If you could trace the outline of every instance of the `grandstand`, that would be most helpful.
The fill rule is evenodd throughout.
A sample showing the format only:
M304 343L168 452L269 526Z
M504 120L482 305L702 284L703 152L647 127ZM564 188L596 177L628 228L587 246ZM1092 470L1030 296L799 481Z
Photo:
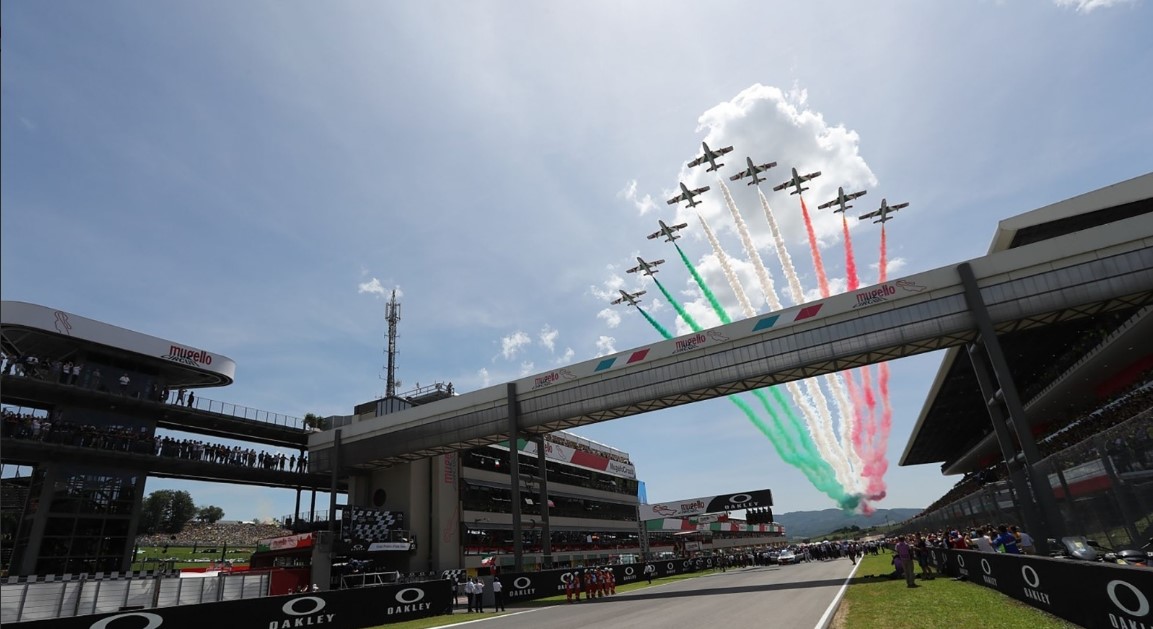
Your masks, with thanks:
M1034 528L1034 537L1056 537L1066 534L1105 535L1118 547L1153 536L1153 417L1153 311L1149 291L1107 304L1068 308L1046 315L1047 325L1029 327L1015 324L996 328L996 343L1005 360L1000 364L991 358L995 344L980 342L947 350L899 464L939 463L944 474L963 475L956 485L906 528L947 528L999 521L1022 523ZM1081 231L1114 229L1113 223L1153 212L1153 174L1000 221L989 249L991 254ZM999 436L997 422L990 417L1001 417L1007 429ZM1037 496L1037 503L1018 497Z

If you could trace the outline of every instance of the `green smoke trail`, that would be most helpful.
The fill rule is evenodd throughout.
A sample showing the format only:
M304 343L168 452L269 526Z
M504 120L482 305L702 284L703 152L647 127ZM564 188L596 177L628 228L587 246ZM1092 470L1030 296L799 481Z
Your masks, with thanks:
M683 262L710 303L714 311L720 318L723 324L731 323L731 320L727 313L716 298L712 291L708 289L703 279L680 247L674 243L674 244Z
M637 308L653 327L667 340L672 339L673 335L658 322L648 313L642 308Z
M803 453L799 452L763 390L752 391L772 420L774 428L770 429L757 419L743 402L738 403L757 427L768 436L783 459L801 470L816 488L838 502L842 509L854 509L859 501L859 497L846 494L843 487L835 478L835 473L830 464L821 457L810 435L779 390L772 386L769 390L778 405L785 413ZM681 248L674 243L683 262L722 322L730 323L731 319ZM671 302L676 303L662 286L662 291ZM690 322L690 327L699 332L701 327ZM682 312L683 308L677 307L678 312Z
M762 421L745 401L735 396L727 396L730 400L741 409L750 421L764 434L770 439L781 458L788 463L800 468L804 463L798 455L795 447L789 441L784 433L779 429L775 430ZM701 328L691 316L684 310L682 305L674 299L660 283L656 282L661 291L692 329L699 332ZM638 306L638 309L650 324L667 340L672 339L673 335L657 321L646 311ZM770 409L770 414L779 425L775 416Z
M653 277L655 283L664 296L672 305L680 317L695 331L700 331L700 326L678 301L674 299L660 281ZM671 338L666 335L666 339Z

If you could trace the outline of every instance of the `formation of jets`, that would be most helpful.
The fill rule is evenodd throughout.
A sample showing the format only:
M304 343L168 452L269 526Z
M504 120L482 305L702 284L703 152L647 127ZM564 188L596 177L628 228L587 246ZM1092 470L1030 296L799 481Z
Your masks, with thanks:
M730 177L730 181L737 181L747 176L752 178L747 185L755 185L766 180L756 175L776 166L778 162L771 162L760 165L756 165L750 157L746 157L748 168Z
M859 220L864 220L870 218L878 217L873 223L883 223L893 218L889 214L909 205L907 202L893 205L888 205L887 200L883 198L881 202L880 208L872 212L859 216Z
M627 302L628 305L633 306L639 305L640 301L639 297L647 292L643 290L633 293L629 293L623 290L619 290L621 296L610 303L615 305Z
M848 194L844 192L843 187L839 187L837 198L828 202L819 205L817 209L826 209L835 205L840 206L834 209L834 213L839 212L843 212L847 209L853 207L847 202L865 195L868 191L861 191Z
M802 187L803 183L821 175L820 171L815 172L801 176L795 167L792 170L792 177L787 181L773 188L774 191L780 191L792 186L796 188L789 194L799 194L804 191L810 189L806 187Z
M648 239L654 239L662 236L666 237L666 242L672 242L681 235L674 233L688 226L688 224L684 223L670 226L663 222L663 220L659 220L660 229L657 231L647 236Z
M668 205L674 205L682 201L688 201L687 207L693 207L700 204L700 200L693 199L711 188L707 186L691 190L681 181L680 186L682 193L668 200Z
M626 270L627 273L632 273L641 272L642 274L651 276L659 270L654 267L664 263L664 259L647 262L638 256L637 258L638 265ZM658 236L661 232L657 232Z
M721 166L725 164L716 162L717 158L732 151L732 146L721 148L714 151L710 149L706 142L702 142L703 154L688 163L690 168L709 162L710 166L706 168L706 172L716 171Z
M707 143L702 142L702 153L687 164L691 168L707 163L706 172L717 171L723 164L716 159L734 150L732 146L712 150ZM749 178L748 185L757 185L767 180L758 175L778 165L776 161L756 165L751 157L746 157L747 168L729 177L733 181ZM800 194L809 189L802 184L822 175L819 170L802 176L794 166L789 179L773 188L777 192L791 188L790 194ZM834 208L833 212L844 212L852 207L849 202L866 195L866 190L849 193L845 192L843 187L838 187L836 199L820 204L817 209ZM687 202L686 206L690 208L702 203L696 198L711 188L707 186L691 189L680 181L680 193L668 200L668 205L675 205L683 201ZM874 223L883 223L892 219L890 214L910 204L904 203L891 205L883 198L878 209L859 216L859 220L875 218ZM687 227L687 223L669 225L659 219L659 230L647 236L648 240L665 237L666 242L673 242L681 236L677 232ZM657 266L663 264L665 260L646 261L638 256L636 265L625 272L651 276L658 271ZM641 295L645 294L644 290L633 293L619 290L620 296L612 301L613 305L625 303L631 306L639 306Z

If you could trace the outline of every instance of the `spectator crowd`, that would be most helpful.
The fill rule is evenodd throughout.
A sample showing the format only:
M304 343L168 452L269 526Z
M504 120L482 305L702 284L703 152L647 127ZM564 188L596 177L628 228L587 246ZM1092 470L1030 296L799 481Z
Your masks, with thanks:
M211 443L193 439L179 439L168 436L150 435L145 426L100 426L53 419L49 416L17 411L4 407L1 426L3 438L24 439L47 443L128 452L212 463L303 473L308 471L308 460L305 454L286 455L282 452L259 451L241 446Z

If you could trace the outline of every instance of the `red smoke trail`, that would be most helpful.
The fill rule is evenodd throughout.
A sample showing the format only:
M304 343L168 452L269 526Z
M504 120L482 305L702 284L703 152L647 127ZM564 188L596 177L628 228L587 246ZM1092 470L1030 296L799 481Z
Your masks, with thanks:
M816 273L818 278L819 288L822 298L829 298L829 288L821 257L817 243L812 222L802 195L798 195L801 205L804 223L807 231L808 239Z
M843 212L842 214L842 223L845 246L846 261L847 287L850 292L857 290L859 286L859 282L851 238L847 220Z
M883 476L888 466L886 455L887 445L892 423L892 411L889 393L889 382L890 372L887 363L882 363L878 366L879 372L879 387L882 403L882 409L881 424L879 428L879 437L874 455L875 459L874 471L876 475L877 487L873 488L870 482L869 496L883 495L885 491ZM881 283L885 282L887 277L887 240L885 226L882 222L880 261L880 267L879 274Z
M853 407L852 411L856 419L850 437L852 446L863 464L868 465L871 455L868 445L864 441L863 436L865 425L864 402L850 373L846 373L845 381ZM862 469L862 477L865 474Z

